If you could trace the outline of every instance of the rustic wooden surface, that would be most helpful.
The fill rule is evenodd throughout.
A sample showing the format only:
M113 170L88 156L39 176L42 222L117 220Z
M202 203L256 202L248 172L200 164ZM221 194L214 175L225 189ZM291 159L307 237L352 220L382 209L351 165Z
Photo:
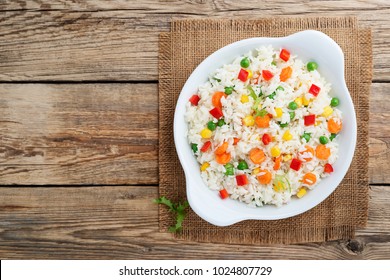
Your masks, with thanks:
M200 258L223 259L279 259L390 259L390 128L388 124L390 104L387 100L390 89L390 4L388 0L362 1L269 1L199 0L195 1L65 0L44 0L20 1L4 0L0 5L0 185L0 259L19 258L121 259ZM196 243L174 240L170 234L158 232L157 207L150 202L158 194L158 104L157 77L158 32L168 30L171 18L190 18L217 17L253 18L276 15L291 16L314 15L357 15L362 26L371 27L373 32L374 73L370 106L370 198L368 227L357 231L356 239L328 242L281 246L251 246Z

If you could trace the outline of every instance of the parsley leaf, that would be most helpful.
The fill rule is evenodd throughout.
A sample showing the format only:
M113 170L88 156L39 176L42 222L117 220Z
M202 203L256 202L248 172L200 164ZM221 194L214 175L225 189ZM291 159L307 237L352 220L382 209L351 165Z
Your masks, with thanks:
M273 93L267 96L267 98L274 100L275 96L276 96L276 92L274 91Z
M259 110L259 106L262 100L260 98L256 98L258 99L255 99L254 105L252 107L253 110Z
M263 109L259 110L255 110L256 112L255 116L257 117L258 116L263 117L268 114L267 110L266 109Z
M248 89L250 93L249 96L251 96L254 100L258 100L256 99L258 98L255 92L251 86L249 85L248 84L247 89Z
M175 210L174 204L169 200L163 196L157 199L153 200L154 203L161 204L168 206L170 209L170 211L174 212Z
M182 223L186 215L186 210L189 206L188 202L186 201L182 203L174 203L165 197L163 196L159 198L152 201L154 202L154 203L166 205L169 209L171 212L176 213L176 224L173 226L169 227L169 231L173 233L180 232L182 228Z

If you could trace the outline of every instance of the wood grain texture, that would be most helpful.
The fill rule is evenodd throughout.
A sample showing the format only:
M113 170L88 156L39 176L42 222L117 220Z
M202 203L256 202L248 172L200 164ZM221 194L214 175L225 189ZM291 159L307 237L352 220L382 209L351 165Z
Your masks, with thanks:
M0 84L0 184L157 184L158 118L157 88L156 84Z
M0 160L0 184L158 184L157 158L158 150L158 121L157 84L124 84L0 84ZM388 124L390 105L386 100L390 89L390 84L374 83L372 87L370 126L370 159L369 166L371 183L380 184L390 183L390 173L388 169L390 162L390 132Z
M370 105L370 182L377 185L370 189L369 219L367 228L357 231L356 238L352 240L282 246L267 246L208 244L174 240L170 234L158 232L157 206L150 201L157 197L158 182L158 110L157 85L148 83L120 84L0 84L0 184L37 184L45 187L24 187L18 186L0 187L0 258L47 259L281 259L390 259L390 188L380 184L390 184L390 132L388 123L390 82L390 4L388 0L298 1L248 0L244 1L226 0L141 0L137 1L125 0L2 0L0 4L0 81L152 81L158 80L158 33L168 31L171 18L253 18L266 16L357 16L363 26L371 27L373 32L374 80L387 83L373 83ZM117 186L88 186L96 184ZM119 186L125 184L139 186Z
M85 80L117 80L134 81L157 80L158 32L169 30L169 23L172 17L179 18L227 18L231 17L240 18L272 16L280 15L287 16L316 16L320 15L345 16L357 16L363 26L373 27L374 80L390 81L390 53L387 43L390 39L390 20L388 16L390 9L390 3L384 0L366 1L351 0L345 1L308 1L303 4L296 1L285 1L281 2L249 0L244 2L230 1L153 1L149 0L135 1L118 0L114 1L72 1L68 0L48 1L34 0L36 1L6 1L0 5L2 10L0 24L0 81Z
M320 243L312 243L297 245L269 246L235 245L200 243L176 240L168 233L158 233L157 206L151 202L157 195L157 187L145 187L117 186L116 187L62 188L0 188L0 259L16 258L83 259L248 259L275 259L279 258L294 259L390 259L390 187L372 186L370 192L369 222L366 229L358 230L355 239Z

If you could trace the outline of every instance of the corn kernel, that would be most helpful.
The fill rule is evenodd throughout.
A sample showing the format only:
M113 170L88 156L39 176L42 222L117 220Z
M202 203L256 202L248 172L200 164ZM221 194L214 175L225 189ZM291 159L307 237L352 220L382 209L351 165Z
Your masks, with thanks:
M248 95L242 95L241 98L241 103L245 103L249 102L249 98Z
M298 106L299 107L301 107L303 103L303 99L300 97L299 97L294 100Z
M200 168L202 172L203 171L204 171L211 165L207 162L206 162L202 164Z
M282 108L275 108L276 116L278 118L280 118L281 117L283 113Z
M322 121L316 121L314 125L314 126L318 126L321 122Z
M306 193L307 192L305 188L300 188L296 195L297 195L298 198L302 198Z
M310 104L311 100L310 99L306 99L304 96L302 99L302 103L304 106L308 106Z
M278 157L281 153L281 152L278 146L276 144L275 146L271 148L271 156L276 157Z
M283 135L283 140L287 141L292 140L293 136L290 132L290 130L287 130Z
M252 172L253 175L256 175L261 172L259 171L262 170L258 167L259 168L255 168Z
M290 154L288 154L283 157L283 161L286 162L292 159L292 155Z
M325 117L329 117L333 112L333 109L329 106L326 106L324 109L323 114L321 114Z
M243 125L248 126L253 126L255 122L255 121L252 115L250 115L246 116L243 120Z
M206 128L202 130L200 134L202 138L209 139L207 138L211 138L212 134L212 131L210 129Z
M253 77L253 73L250 69L246 69L246 70L248 73L248 79L251 79Z

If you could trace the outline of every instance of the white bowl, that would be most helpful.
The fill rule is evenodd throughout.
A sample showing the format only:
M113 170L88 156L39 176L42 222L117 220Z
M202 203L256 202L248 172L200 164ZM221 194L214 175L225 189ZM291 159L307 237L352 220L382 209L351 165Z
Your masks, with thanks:
M325 34L312 30L306 30L286 37L276 38L252 38L236 42L219 49L204 60L193 72L185 84L179 96L175 111L174 122L174 136L177 153L185 173L187 196L190 206L201 218L217 226L227 226L243 220L273 220L291 217L302 213L316 206L328 197L337 187L347 172L353 158L356 142L357 128L354 107L344 79L344 55L338 44ZM201 178L199 165L196 160L186 137L187 125L184 116L186 109L186 104L191 96L197 92L199 86L206 82L210 73L226 64L231 63L236 58L262 45L272 45L275 49L286 48L304 61L315 60L319 66L318 70L332 86L331 95L336 95L340 100L339 108L343 113L343 129L337 139L339 143L339 158L333 166L335 171L328 177L322 180L317 186L301 199L293 199L286 205L279 207L271 205L255 208L248 207L245 203L230 199L222 200L216 192L209 189Z

